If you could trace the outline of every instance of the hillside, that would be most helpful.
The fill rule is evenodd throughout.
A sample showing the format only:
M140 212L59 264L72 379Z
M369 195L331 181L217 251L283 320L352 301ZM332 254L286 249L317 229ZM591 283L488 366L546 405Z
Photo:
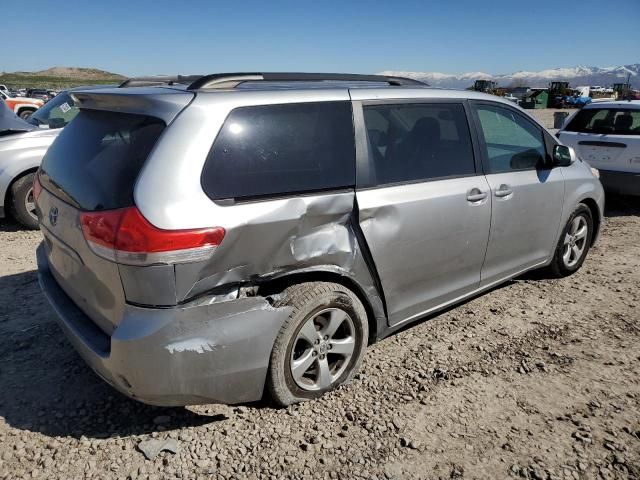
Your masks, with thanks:
M550 81L569 81L573 87L588 85L610 86L614 83L625 82L629 74L632 87L640 88L640 63L616 67L592 67L584 66L555 68L535 72L531 71L522 71L506 74L491 74L483 72L472 72L460 74L451 74L435 72L395 71L386 71L381 74L403 76L424 81L435 87L452 88L466 88L472 85L476 79L489 79L498 82L499 86L509 87L513 85L535 87L546 87Z
M77 86L95 84L111 84L120 82L127 77L121 75L93 68L63 67L54 67L46 70L33 72L26 72L0 73L0 84L4 84L11 88L46 88L59 89Z

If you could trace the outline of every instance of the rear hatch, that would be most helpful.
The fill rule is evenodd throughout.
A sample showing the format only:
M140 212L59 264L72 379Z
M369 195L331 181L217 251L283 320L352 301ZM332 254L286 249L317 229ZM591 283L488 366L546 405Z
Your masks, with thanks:
M559 138L563 143L574 148L579 157L598 169L634 173L640 173L640 109L627 108L623 105L617 106L586 108L577 113L560 133Z
M119 209L134 205L134 185L144 163L166 126L165 120L150 115L96 110L83 110L62 132L44 157L38 178L42 188L37 201L42 230L51 272L60 286L78 306L109 336L121 320L125 302L125 297L117 263L97 255L90 247L82 231L81 214Z

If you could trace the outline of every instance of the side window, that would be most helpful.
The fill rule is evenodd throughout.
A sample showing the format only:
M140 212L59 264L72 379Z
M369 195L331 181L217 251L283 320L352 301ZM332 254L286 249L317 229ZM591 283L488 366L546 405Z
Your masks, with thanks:
M544 165L546 153L542 130L520 115L509 109L497 106L480 104L475 106L484 139L489 173L498 173L519 170L534 169L539 166Z
M439 104L416 103L415 104L375 105L364 106L364 118L368 136L372 177L369 183L375 185L409 182L475 174L475 166L469 129L464 109L461 104Z
M242 107L232 111L227 118L211 149L202 174L202 185L208 196L214 200L234 198L243 199L352 187L355 183L355 148L351 106L350 102L323 102Z

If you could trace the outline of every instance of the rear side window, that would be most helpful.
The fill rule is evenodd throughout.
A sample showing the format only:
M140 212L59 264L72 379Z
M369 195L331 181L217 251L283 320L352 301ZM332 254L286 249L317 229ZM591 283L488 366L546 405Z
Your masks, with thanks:
M474 158L469 129L464 109L461 104L418 104L374 105L364 107L364 116L369 142L371 171L370 185L377 185L422 181L441 178L471 175L475 174Z
M569 123L565 129L566 131L582 133L625 135L640 135L640 109L593 108L589 108L580 110Z
M203 190L214 200L227 199L247 199L352 187L355 182L355 149L351 107L350 102L310 103L255 106L237 108L230 113L213 145L202 173Z
M133 205L133 192L135 181L146 159L165 127L162 121L148 116L110 112L84 110L63 130L48 150L42 162L40 177L43 186L73 205L81 209L90 211L120 208Z

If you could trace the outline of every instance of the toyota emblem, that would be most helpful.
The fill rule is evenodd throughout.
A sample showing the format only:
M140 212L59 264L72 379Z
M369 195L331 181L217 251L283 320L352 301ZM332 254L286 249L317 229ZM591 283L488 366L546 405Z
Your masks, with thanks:
M51 225L55 226L57 222L58 216L58 208L54 206L54 207L51 208L49 212L49 220Z

